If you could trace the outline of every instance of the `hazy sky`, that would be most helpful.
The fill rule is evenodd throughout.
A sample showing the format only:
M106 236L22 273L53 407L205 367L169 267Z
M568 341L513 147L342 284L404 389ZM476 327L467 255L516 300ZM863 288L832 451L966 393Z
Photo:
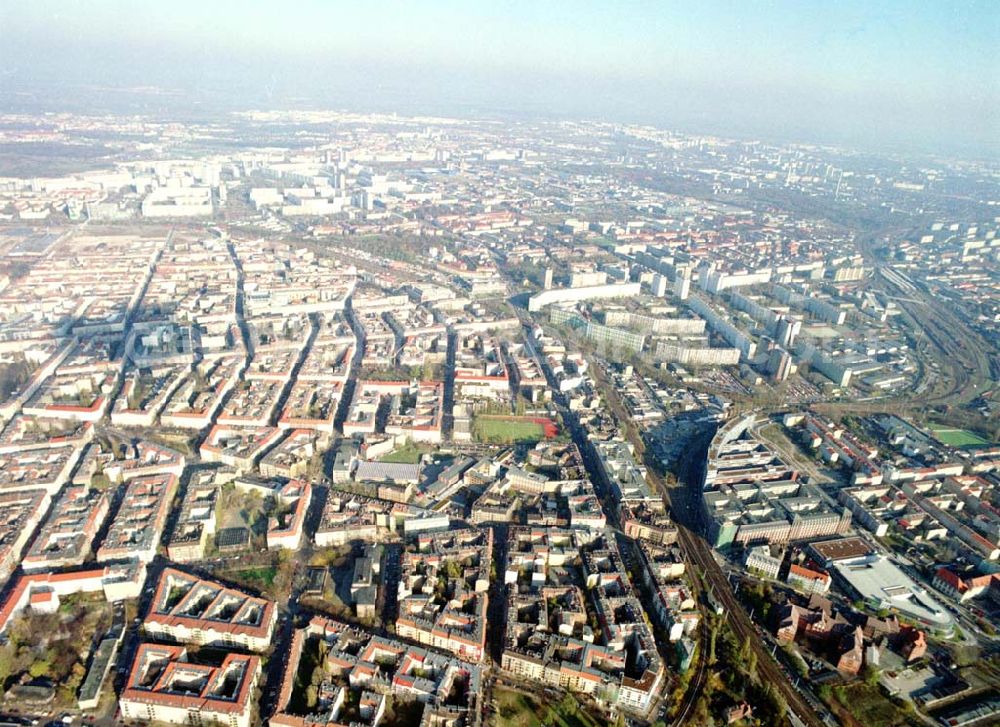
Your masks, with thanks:
M0 108L18 103L12 92L77 83L116 88L149 84L185 92L178 104L195 103L200 107L315 106L460 114L495 113L644 121L693 131L875 146L908 146L929 151L995 154L1000 136L1000 0L976 2L883 1L711 2L549 0L486 2L452 0L271 2L204 0L134 1L0 0ZM58 109L60 94L50 94L44 102Z

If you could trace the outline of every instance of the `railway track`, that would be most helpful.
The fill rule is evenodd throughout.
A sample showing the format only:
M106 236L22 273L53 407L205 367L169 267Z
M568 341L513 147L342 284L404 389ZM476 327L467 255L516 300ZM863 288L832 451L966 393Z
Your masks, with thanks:
M694 502L696 492L700 494L702 474L711 434L706 432L695 446L691 446L679 473L679 487L668 488L656 461L646 461L648 476L663 496L678 530L678 543L686 561L698 567L717 601L725 608L729 625L739 642L748 637L757 658L758 676L762 682L773 684L799 722L809 727L828 727L812 705L792 684L761 638L745 610L732 591L728 580L714 556L712 548L700 534L700 503ZM672 724L682 726L700 695L705 676L705 658L699 660L700 672L690 687L680 712ZM614 388L608 384L598 365L591 368L612 411L619 420L625 422L628 418ZM637 458L645 454L645 445L633 428L622 428L636 450ZM693 584L699 591L701 584Z
M899 303L930 343L939 352L943 370L948 370L950 374L949 385L942 391L935 391L922 398L922 403L960 403L975 398L979 381L988 381L990 376L989 364L983 353L985 345L960 317L917 285L913 291L907 291L912 299L904 300L900 299ZM903 290L897 283L888 282L888 286Z
M920 404L960 404L968 402L980 394L979 385L990 382L992 373L989 357L985 352L992 349L967 323L963 318L950 307L950 302L936 296L920 278L912 278L879 260L875 253L874 244L879 234L869 234L858 238L858 246L867 263L876 270L884 288L907 314L915 326L937 352L942 371L950 371L950 380L945 388L926 392L920 399Z
M686 558L700 569L715 598L725 609L729 625L739 643L748 637L750 644L757 657L758 678L763 682L773 684L790 709L802 723L811 727L825 727L825 723L805 697L793 686L758 633L745 610L731 589L729 582L714 556L712 549L704 539L692 526L699 529L700 523L691 521L691 517L685 513L700 513L700 508L690 501L692 488L700 488L699 477L693 483L688 476L682 476L681 487L666 491L665 484L660 476L650 471L658 487L667 492L679 533L678 539ZM691 449L690 460L704 459L706 446ZM692 463L685 468L685 475L700 473L701 463Z

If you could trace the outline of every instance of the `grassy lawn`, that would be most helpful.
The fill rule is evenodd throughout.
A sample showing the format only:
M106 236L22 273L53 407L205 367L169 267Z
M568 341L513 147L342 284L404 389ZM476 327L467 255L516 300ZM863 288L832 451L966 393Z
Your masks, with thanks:
M554 725L558 727L598 727L599 722L586 712L576 699L570 694L565 695L561 700L555 703L542 705L520 692L498 688L493 691L498 711L495 724L507 727L540 727L544 725Z
M353 560L352 555L352 547L349 543L348 545L332 546L317 548L310 560L309 565L315 567L345 567L348 562Z
M835 687L832 691L833 699L839 707L851 715L858 723L867 727L904 727L909 725L918 724L913 717L901 709L882 693L877 686L869 686L861 681L842 687Z
M480 442L503 444L508 444L518 442L536 442L544 439L544 429L542 425L533 421L510 418L499 418L480 416L473 420L473 434L475 439Z
M429 450L409 441L403 447L399 448L380 458L380 462L395 463L414 464L418 462L423 454Z
M247 585L262 591L266 590L273 585L277 572L277 568L273 566L261 566L228 572L224 574L227 579Z
M955 428L951 428L941 425L932 425L929 428L935 437L944 444L950 446L958 448L986 446L990 443L974 433L967 430Z

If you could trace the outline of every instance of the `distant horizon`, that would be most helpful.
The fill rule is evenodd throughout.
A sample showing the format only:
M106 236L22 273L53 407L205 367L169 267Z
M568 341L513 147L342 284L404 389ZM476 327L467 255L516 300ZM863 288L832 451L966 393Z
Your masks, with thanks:
M949 157L992 159L1000 157L1000 63L994 45L1000 26L1000 3L885 2L799 3L781 0L744 5L711 2L692 7L640 1L617 4L512 1L501 6L443 0L416 5L380 0L364 4L294 2L285 4L181 1L135 7L120 0L99 0L72 4L40 0L0 5L0 111L17 105L19 92L33 92L47 109L66 110L55 89L160 87L184 94L162 107L180 110L185 104L212 105L217 110L309 106L461 116L498 114L526 118L604 119L613 123L643 123L690 133ZM121 105L124 99L111 94L70 101L74 109ZM153 105L142 99L126 104L132 111Z
M169 120L195 119L202 121L248 112L325 112L364 115L396 114L403 118L430 116L468 121L500 122L511 120L523 123L551 123L569 121L655 127L661 130L693 137L702 136L744 143L762 143L775 146L813 146L859 154L918 159L936 159L988 163L1000 162L1000 141L989 147L956 143L949 148L937 148L915 141L896 140L890 143L847 137L833 133L824 134L806 128L781 131L773 127L755 129L719 120L706 121L662 119L618 116L584 112L576 114L566 110L535 110L468 104L457 101L449 105L425 100L420 106L411 101L370 101L364 105L328 102L318 98L291 97L274 105L233 100L212 107L202 100L191 103L191 98L184 89L159 86L111 88L98 84L88 85L74 84L63 90L75 90L84 95L96 87L108 93L97 107L85 110L83 100L74 102L61 95L59 103L48 94L48 100L39 99L36 90L13 90L11 104L4 110L9 113L73 113L83 115L103 113L125 116L132 115Z

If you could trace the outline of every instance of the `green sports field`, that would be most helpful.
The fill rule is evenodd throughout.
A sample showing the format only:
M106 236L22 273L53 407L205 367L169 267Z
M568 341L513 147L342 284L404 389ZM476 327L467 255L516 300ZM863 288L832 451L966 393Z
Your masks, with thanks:
M982 447L990 443L974 433L967 430L956 428L951 428L941 425L933 425L928 428L938 440L946 445L959 448L974 447Z
M499 444L509 444L517 442L536 442L544 439L544 427L540 424L530 420L481 416L475 418L473 424L473 434L475 439L480 442Z

